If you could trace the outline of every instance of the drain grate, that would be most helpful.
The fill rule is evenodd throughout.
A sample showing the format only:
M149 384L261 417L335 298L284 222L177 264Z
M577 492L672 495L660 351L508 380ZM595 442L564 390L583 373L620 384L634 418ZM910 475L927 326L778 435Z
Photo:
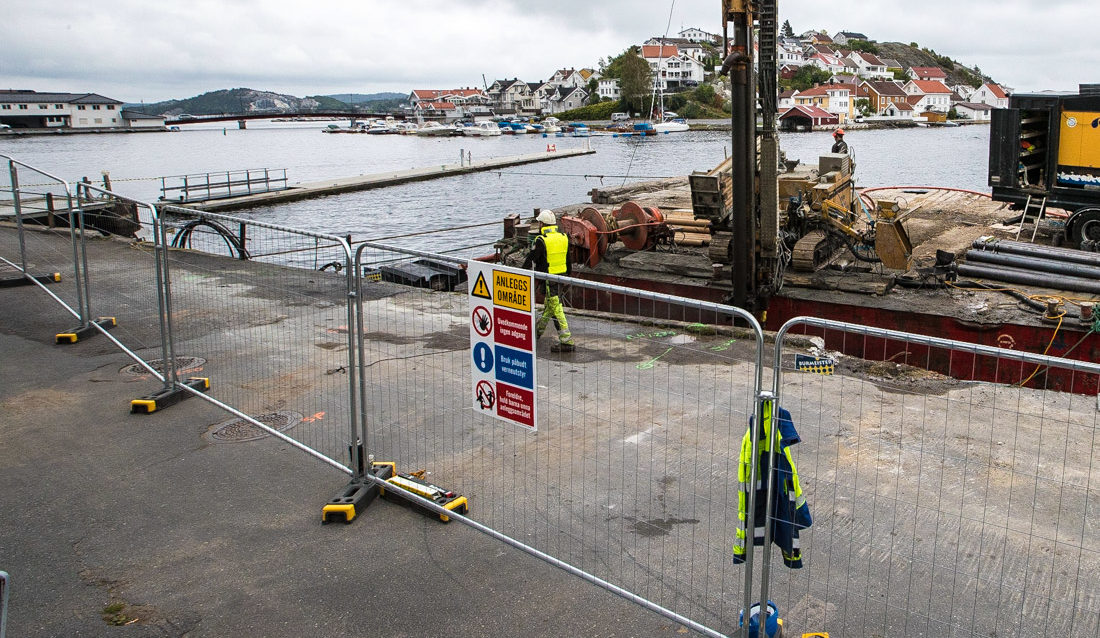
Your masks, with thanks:
M177 374L181 374L201 370L206 363L206 359L192 356L178 356L174 358L176 365ZM136 376L142 376L149 373L144 366L135 363L125 366L119 370L120 374L126 374ZM153 359L146 362L159 373L164 374L165 370L164 359Z
M270 436L270 434L253 423L244 419L238 418L213 425L208 431L207 438L213 442L226 443L251 441ZM302 415L295 412L283 411L262 414L252 417L257 421L272 429L282 432L287 430L302 421Z

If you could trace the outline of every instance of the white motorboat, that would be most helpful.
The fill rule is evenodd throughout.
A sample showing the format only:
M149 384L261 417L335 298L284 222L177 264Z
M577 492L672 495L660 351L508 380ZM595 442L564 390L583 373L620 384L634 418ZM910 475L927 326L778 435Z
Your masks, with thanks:
M419 136L436 136L445 137L455 135L457 130L452 126L445 126L437 122L431 121L423 123L414 133Z
M502 133L500 128L497 124L490 122L482 122L474 126L465 128L463 134L467 136L481 137L500 136Z
M660 133L682 132L690 130L690 127L683 118L680 118L667 118L663 121L653 125L654 130Z

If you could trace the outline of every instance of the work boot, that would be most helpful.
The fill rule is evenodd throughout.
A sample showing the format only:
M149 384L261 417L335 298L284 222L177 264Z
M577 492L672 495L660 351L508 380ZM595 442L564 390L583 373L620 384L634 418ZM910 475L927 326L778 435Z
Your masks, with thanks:
M575 344L571 343L563 343L559 342L554 344L550 348L551 352L557 353L559 352L564 353L571 352L575 351Z

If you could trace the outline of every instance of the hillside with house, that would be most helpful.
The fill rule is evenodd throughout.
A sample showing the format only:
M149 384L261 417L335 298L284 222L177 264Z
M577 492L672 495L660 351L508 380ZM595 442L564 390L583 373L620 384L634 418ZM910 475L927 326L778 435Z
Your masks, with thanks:
M914 44L878 43L863 33L842 31L831 36L826 32L808 31L796 37L787 27L779 45L779 71L781 91L779 98L780 127L786 130L809 130L822 127L844 125L852 121L876 121L884 124L911 125L947 122L951 120L989 121L992 109L1006 107L1011 90L983 76L978 68L968 68L949 58Z

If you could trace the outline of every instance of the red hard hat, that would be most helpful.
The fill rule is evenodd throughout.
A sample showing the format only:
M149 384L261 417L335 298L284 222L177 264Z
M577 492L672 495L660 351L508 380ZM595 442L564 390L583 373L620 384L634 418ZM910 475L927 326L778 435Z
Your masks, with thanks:
M834 136L839 135L844 135L845 131L841 128L837 128L834 133Z

